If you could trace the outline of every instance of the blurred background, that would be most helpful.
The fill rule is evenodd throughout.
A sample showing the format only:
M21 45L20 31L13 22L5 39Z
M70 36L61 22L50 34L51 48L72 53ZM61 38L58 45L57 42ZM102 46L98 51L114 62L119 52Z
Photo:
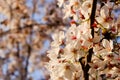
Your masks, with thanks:
M44 66L45 64L49 59L46 57L47 51L48 50L50 46L50 42L52 41L51 36L51 34L60 30L63 30L64 28L63 26L67 25L67 19L66 21L62 19L62 12L60 8L58 8L56 0L0 0L0 80L47 80L49 79L49 75L47 71Z
M44 66L47 61L49 61L49 60L46 56L47 54L47 50L50 48L50 44L52 40L51 36L54 32L58 32L59 30L63 30L63 31L70 25L69 22L72 18L65 20L62 19L63 15L61 8L58 8L57 1L58 0L0 0L0 80L47 80L49 79L49 75L47 71ZM119 15L119 9L117 10L116 8L116 15ZM117 40L119 40L120 41L119 37Z

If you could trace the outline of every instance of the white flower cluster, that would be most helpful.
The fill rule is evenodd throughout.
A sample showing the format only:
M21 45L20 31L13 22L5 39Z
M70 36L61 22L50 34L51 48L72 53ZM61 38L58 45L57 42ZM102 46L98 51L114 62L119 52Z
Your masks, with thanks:
M118 18L116 19L114 14L113 12L115 9L116 5L108 0L105 2L101 3L104 4L102 7L100 2L97 3L97 7L96 11L95 20L92 26L93 28L94 26L94 38L91 33L92 32L90 24L90 18L92 7L92 0L58 0L58 5L63 8L64 14L64 18L72 17L72 19L70 23L71 25L67 31L60 31L59 33L55 33L53 36L53 41L51 44L51 48L48 52L49 61L46 66L50 73L50 80L83 80L83 69L81 64L80 63L80 59L84 58L83 62L81 62L85 65L89 64L90 66L90 70L88 71L89 77L90 80L104 80L108 79L113 80L119 80L120 78L120 50L114 46L119 44L116 43L115 45L113 41L116 36L118 36L119 32L120 23L120 18ZM91 62L87 63L86 58L87 60L86 56L89 54L89 50L92 48L93 48L93 52Z

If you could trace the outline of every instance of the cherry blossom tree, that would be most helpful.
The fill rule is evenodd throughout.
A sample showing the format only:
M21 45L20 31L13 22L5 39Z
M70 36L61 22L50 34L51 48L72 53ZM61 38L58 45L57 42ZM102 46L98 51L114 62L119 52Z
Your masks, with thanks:
M117 18L115 12L120 6L120 0L58 0L58 4L61 9L62 7L62 10L64 14L63 18L65 19L67 18L71 19L70 22L70 27L65 30L62 30L52 35L53 40L50 46L51 46L47 56L50 59L48 63L46 63L46 67L48 70L50 74L50 80L120 80L120 43L116 40L119 38L120 34L120 15L117 15Z

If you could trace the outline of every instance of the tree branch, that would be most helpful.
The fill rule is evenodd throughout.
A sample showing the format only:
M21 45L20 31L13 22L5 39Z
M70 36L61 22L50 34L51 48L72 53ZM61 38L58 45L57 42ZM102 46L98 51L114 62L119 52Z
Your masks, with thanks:
M93 0L92 9L92 10L90 18L90 26L92 30L91 33L91 34L94 39L94 29L93 25L95 20L96 9L97 5L97 0ZM88 72L90 68L89 64L88 63L90 63L92 58L93 50L93 48L92 48L90 49L89 50L89 54L87 55L87 65L85 67L85 80L89 80L89 76Z
M23 27L19 27L15 29L10 29L6 31L0 33L0 37L1 37L8 34L12 33L14 31L21 31L27 28L30 28L34 26L35 25L36 25L41 28L45 27L46 28L49 26L45 24L33 24L31 25L26 25Z
M90 67L88 63L90 63L92 58L93 50L93 48L90 48L88 52L87 59L87 64L86 65L82 63L82 60L79 60L79 61L81 65L83 70L83 74L84 80L89 80L89 75L88 70L89 72ZM94 24L95 18L96 8L97 4L97 0L93 0L92 9L90 18L90 22L91 32L92 37L94 38L94 27L92 25Z
M31 55L32 50L31 46L32 42L32 28L31 26L30 37L29 38L30 42L28 44L28 53L26 61L26 64L24 70L25 71L24 76L24 80L27 80L28 70L29 63L29 59Z
M33 26L36 25L42 30L45 29L53 28L51 27L56 27L57 25L57 27L62 25L63 26L67 25L65 24L58 25L56 24L42 24L34 23L30 25L25 24L27 25L24 25L24 27L19 27L15 29L10 29L6 31L0 32L0 37L1 37L8 34L12 33L14 31L21 31L27 28L35 27Z

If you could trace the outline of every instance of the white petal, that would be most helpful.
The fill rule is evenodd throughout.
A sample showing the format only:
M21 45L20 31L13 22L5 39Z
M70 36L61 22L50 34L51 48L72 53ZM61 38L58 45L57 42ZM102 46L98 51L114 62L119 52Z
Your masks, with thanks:
M109 41L105 39L103 39L102 42L102 44L104 48L108 48L109 44Z
M113 42L114 41L110 40L110 45L111 51L113 48Z
M100 12L101 17L106 18L108 15L109 17L109 11L107 7L102 7L101 11Z

